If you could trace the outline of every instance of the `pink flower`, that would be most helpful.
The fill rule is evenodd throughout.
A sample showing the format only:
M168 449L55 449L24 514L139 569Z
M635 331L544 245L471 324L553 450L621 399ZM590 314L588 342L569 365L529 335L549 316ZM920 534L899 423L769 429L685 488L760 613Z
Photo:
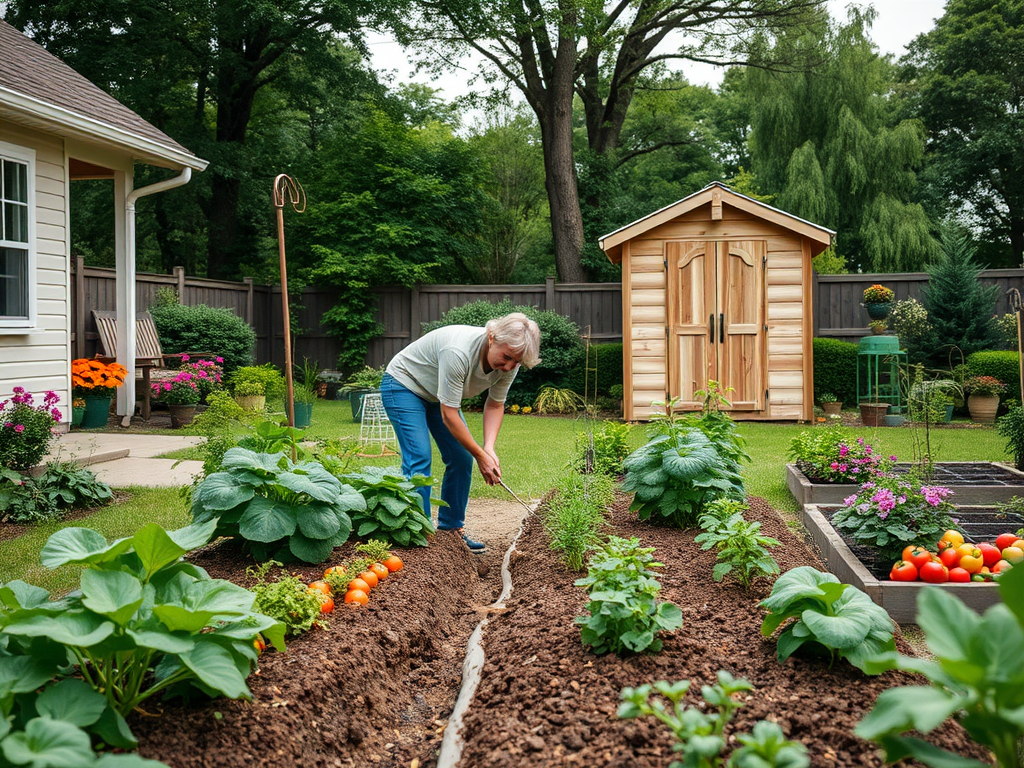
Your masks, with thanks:
M889 458L890 461L897 461L897 456L895 455L890 455Z
M224 358L219 356L215 358L216 362L219 364L224 362Z
M50 412L54 419L59 422L62 416L61 411L57 408L53 408Z
M856 494L852 494L844 499L843 502L845 506L851 506L855 503L858 498Z
M831 469L836 470L840 467L839 466L838 462L833 462L829 465Z
M845 444L840 444L839 454L841 458L846 457L849 452L849 447Z
M14 431L17 433L23 433L25 428L24 425L19 424L14 426Z
M172 388L172 384L169 382L165 382L163 385L164 391L170 391Z
M184 353L181 357L182 362L186 362L190 359L189 355L185 354Z

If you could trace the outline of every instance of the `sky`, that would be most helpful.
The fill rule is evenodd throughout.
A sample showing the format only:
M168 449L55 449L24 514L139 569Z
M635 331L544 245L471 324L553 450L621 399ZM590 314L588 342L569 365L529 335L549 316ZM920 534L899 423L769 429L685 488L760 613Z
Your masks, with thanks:
M874 0L877 15L870 34L882 52L900 56L906 51L906 45L918 35L934 27L934 20L942 15L946 0ZM467 83L469 72L447 74L435 82L425 75L415 75L400 46L390 38L371 34L369 41L375 69L393 71L396 84L403 82L420 82L441 90L442 99L450 99L466 94L469 89ZM686 63L682 68L689 81L698 84L718 85L721 80L722 68ZM850 5L866 6L872 4L863 0L828 0L828 7L832 16L845 19L846 8Z

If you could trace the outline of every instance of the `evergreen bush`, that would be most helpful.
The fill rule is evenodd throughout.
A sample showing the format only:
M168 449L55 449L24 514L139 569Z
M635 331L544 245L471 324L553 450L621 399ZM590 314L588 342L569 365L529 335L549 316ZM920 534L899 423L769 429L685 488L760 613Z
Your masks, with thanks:
M216 308L205 305L187 306L175 303L150 308L164 353L181 353L199 351L209 352L223 358L224 372L230 372L241 366L252 365L257 335L253 329L242 319L226 308Z
M815 399L820 402L823 393L833 393L838 400L848 405L857 405L857 345L849 342L828 338L813 338L814 389Z
M508 404L531 405L542 386L549 385L559 388L566 388L569 373L581 367L585 351L579 336L579 328L573 321L552 311L526 306L513 306L508 298L500 302L477 301L449 310L438 320L424 325L424 333L449 325L459 324L483 327L490 320L515 312L521 312L538 324L541 336L540 350L541 362L531 370L520 369L507 400Z
M990 376L1000 380L1006 385L1006 398L1020 398L1020 370L1019 354L1015 351L1005 351L987 350L973 353L967 357L966 362L970 376Z

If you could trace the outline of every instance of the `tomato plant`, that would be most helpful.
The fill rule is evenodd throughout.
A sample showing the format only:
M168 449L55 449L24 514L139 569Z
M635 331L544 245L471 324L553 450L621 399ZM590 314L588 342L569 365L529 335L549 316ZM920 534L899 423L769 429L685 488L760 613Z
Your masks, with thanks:
M896 562L892 567L890 574L890 579L894 581L916 581L918 578L918 569L913 563L901 560Z

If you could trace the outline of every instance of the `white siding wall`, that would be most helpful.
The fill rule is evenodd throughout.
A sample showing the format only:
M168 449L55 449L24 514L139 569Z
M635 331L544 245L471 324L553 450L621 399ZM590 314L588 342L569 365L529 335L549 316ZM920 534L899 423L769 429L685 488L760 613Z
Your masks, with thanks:
M14 386L22 386L33 393L39 403L45 391L52 390L58 394L65 421L70 414L70 305L66 221L67 196L64 145L60 138L34 131L0 120L0 141L33 149L36 153L35 178L36 232L37 328L26 334L0 335L0 400L9 397Z

